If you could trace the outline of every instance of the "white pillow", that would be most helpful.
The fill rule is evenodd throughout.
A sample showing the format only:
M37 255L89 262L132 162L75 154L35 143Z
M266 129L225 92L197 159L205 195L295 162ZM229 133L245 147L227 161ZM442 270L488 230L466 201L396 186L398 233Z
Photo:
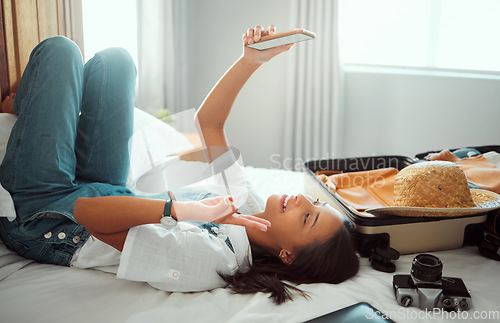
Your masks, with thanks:
M194 148L187 138L174 128L146 112L136 108L134 115L134 133L129 143L130 161L130 168L128 176L127 187L134 192L137 181L147 172L164 162L167 156Z
M12 127L17 119L16 115L4 113L0 113L0 162L2 161L5 155L5 151ZM15 219L16 215L13 202L11 197L9 193L0 185L0 217L7 217L11 221Z
M127 186L134 187L137 180L157 163L168 155L193 148L193 147L186 137L172 127L149 114L137 108L134 108L134 133L129 144L129 149L131 149L131 162ZM3 160L9 136L17 117L12 114L0 113L0 162ZM13 202L9 193L0 185L0 216L9 218L9 220L13 220L16 216Z

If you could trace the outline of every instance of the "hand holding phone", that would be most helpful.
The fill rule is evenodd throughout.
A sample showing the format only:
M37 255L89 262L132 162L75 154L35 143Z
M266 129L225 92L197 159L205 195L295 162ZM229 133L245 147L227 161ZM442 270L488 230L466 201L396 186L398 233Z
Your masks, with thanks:
M298 42L313 39L316 37L316 34L310 31L303 29L294 29L289 31L278 33L268 35L261 37L260 41L245 46L252 48L259 50L264 50L284 45Z

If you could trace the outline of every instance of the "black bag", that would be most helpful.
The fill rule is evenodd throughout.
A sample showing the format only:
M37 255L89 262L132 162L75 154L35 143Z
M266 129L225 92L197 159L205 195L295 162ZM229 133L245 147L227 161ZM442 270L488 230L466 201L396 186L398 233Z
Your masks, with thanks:
M499 211L494 211L489 214L487 220L484 225L484 235L483 239L479 242L479 250L482 255L488 258L500 261L500 215Z

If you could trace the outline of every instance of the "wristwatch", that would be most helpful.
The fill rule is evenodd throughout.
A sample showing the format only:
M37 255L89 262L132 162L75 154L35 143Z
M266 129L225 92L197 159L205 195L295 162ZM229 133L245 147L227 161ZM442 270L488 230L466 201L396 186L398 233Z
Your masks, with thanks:
M177 224L177 220L172 217L171 212L172 205L174 201L176 201L175 197L172 192L168 191L169 199L166 201L162 217L160 221L162 225L163 225L168 228L172 228L176 226Z

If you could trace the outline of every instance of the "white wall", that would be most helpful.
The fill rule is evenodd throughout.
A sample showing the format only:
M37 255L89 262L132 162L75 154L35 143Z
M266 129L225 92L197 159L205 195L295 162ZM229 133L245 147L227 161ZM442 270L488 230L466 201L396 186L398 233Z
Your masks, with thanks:
M477 145L500 144L500 76L490 76L447 72L436 73L431 71L358 68L346 70L345 85L345 109L344 156L360 156L386 154L400 154L411 156L426 151Z
M500 144L500 76L485 78L472 75L466 78L448 73L439 73L435 75L423 75L418 71L411 71L406 75L390 70L349 68L345 75L344 151L341 156L362 156L376 154L400 154L412 156L423 151L468 145ZM241 54L241 35L249 27L259 24L263 25L276 24L280 30L305 26L291 26L288 0L265 1L223 0L189 0L188 11L189 31L188 42L190 50L189 65L190 107L197 108L218 79ZM243 89L227 122L226 130L230 143L242 151L245 164L260 167L276 167L271 158L272 154L281 153L282 136L283 132L282 114L284 110L287 73L287 60L284 55L263 66L249 81Z

